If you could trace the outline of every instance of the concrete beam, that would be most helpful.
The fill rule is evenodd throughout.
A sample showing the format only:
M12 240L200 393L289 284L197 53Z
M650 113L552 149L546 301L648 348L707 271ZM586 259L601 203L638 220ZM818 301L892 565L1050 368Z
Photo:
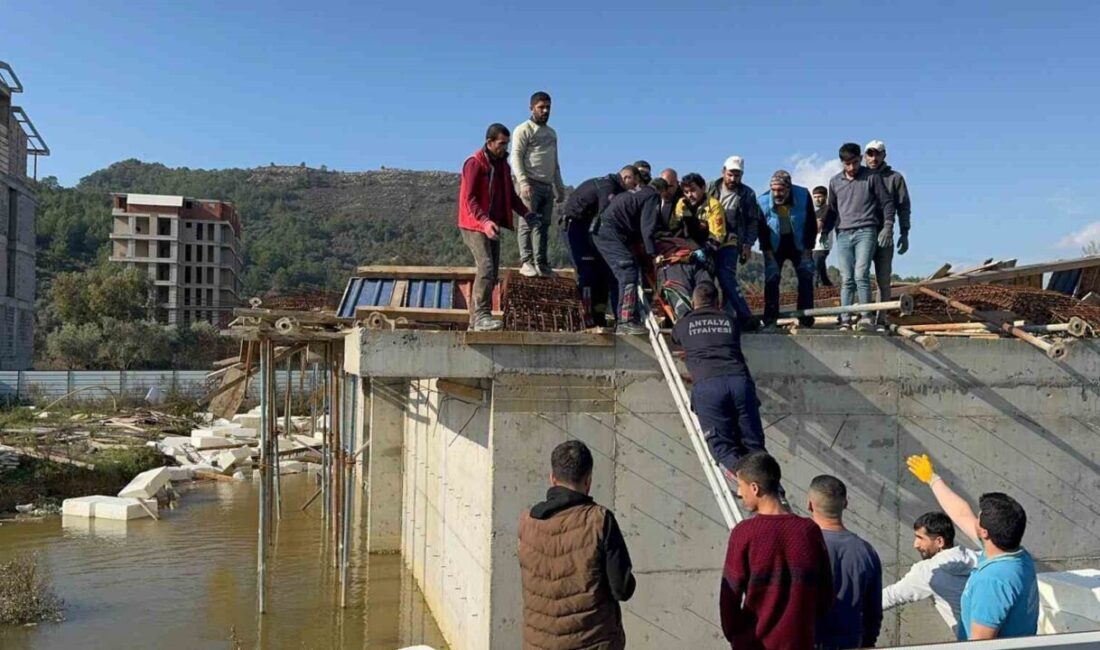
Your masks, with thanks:
M364 433L369 436L368 459L367 520L369 552L399 551L401 538L402 494L402 452L405 430L405 409L409 386L407 381L395 380L388 381L375 379L370 382L368 420Z

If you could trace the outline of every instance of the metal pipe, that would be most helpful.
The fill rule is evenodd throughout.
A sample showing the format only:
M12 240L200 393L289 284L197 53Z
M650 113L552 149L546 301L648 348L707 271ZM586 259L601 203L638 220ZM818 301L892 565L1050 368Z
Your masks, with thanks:
M900 315L910 315L913 310L913 300L911 295L902 295L897 300L881 302L858 304L844 306L815 308L783 312L779 313L779 318L792 318L840 315L861 312L886 311L900 311Z
M1066 346L1061 342L1050 343L1025 331L1009 322L999 318L995 315L980 311L966 304L950 298L926 287L918 287L921 293L946 303L951 307L966 314L991 324L1001 331L1005 332L1023 340L1044 351L1048 357L1054 360L1059 360L1065 358L1067 351Z
M1073 336L1078 337L1084 336L1088 330L1088 324L1083 320L1077 317L1072 317L1068 323L1063 323L1040 325L1025 325L1023 321L1015 321L1013 325L1029 333L1068 333ZM991 325L985 322L959 322L957 323L940 323L913 325L909 326L912 330L919 332L932 331L938 332L955 331L1001 331L999 327Z
M270 395L269 407L270 411L269 425L271 429L271 456L273 465L272 478L274 489L275 506L273 510L275 522L281 521L281 470L279 458L279 438L277 430L277 378L278 370L273 361L269 360L271 367L268 374ZM273 343L268 342L273 347Z
M265 591L267 541L266 536L268 518L265 497L266 465L268 461L266 441L267 437L266 420L266 391L261 388L260 395L261 406L260 411L261 416L260 437L260 478L258 539L257 552L257 582L258 610L261 615L266 612ZM260 382L263 388L266 370L265 357L265 347L261 342L259 350Z

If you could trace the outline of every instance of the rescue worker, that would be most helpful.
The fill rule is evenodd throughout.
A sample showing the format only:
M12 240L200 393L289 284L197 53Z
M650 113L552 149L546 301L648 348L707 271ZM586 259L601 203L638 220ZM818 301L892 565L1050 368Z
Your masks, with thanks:
M593 457L587 446L579 440L569 440L558 445L552 452L550 482L545 499L520 516L517 553L520 566L523 596L523 648L550 650L622 650L626 645L620 602L629 600L637 589L629 552L613 512L595 503L589 494L592 483Z
M724 163L721 177L708 186L708 194L719 201L724 210L726 227L732 234L734 245L720 248L715 261L717 279L723 295L723 305L729 313L737 316L744 331L755 331L759 324L740 291L737 276L737 264L746 264L758 237L758 228L761 217L757 197L753 189L742 182L744 162L741 156L729 156Z
M712 456L730 480L735 481L734 474L738 459L752 452L765 450L765 440L756 388L741 349L739 325L736 318L719 308L716 286L710 282L702 282L695 288L692 297L694 309L676 322L672 334L673 340L684 348L686 364L692 379L692 407L697 416Z
M804 187L792 185L790 174L784 170L778 170L772 175L769 191L760 196L759 205L763 218L760 227L760 245L765 258L765 305L764 320L765 328L773 329L778 317L781 273L784 262L789 261L795 267L798 285L797 309L811 309L814 305L813 280L814 271L812 253L817 237L817 223L809 191ZM815 320L811 317L799 317L799 323L808 328Z
M502 321L492 318L492 294L498 278L500 259L499 228L513 229L513 212L526 216L530 211L514 189L511 172L507 159L510 132L503 124L495 123L488 127L483 147L466 159L461 174L458 202L458 225L464 242L473 255L476 269L470 300L470 331L500 330L503 326Z
M615 196L627 191L626 180L636 182L637 172L632 166L626 166L618 173L589 179L579 184L571 194L560 212L562 233L571 255L576 271L578 290L587 311L596 326L604 327L607 323L607 309L612 303L610 295L617 292L618 288L610 269L596 248L590 231L593 220L605 210Z
M619 287L619 296L615 306L617 316L616 333L638 335L646 334L637 308L639 275L639 266L633 248L643 246L646 255L652 258L656 256L655 238L662 192L669 192L666 180L657 178L651 184L634 191L616 195L606 209L594 223L595 232L594 243L614 275Z

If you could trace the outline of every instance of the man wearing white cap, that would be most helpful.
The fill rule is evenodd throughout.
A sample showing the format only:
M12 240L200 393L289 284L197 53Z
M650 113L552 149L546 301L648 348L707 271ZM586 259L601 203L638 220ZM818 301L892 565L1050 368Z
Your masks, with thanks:
M716 274L723 296L723 306L727 313L738 318L743 331L752 331L759 328L759 323L753 316L739 289L736 272L738 260L743 264L748 260L752 247L757 240L759 224L762 219L756 194L752 188L742 183L744 164L741 156L729 156L724 163L721 177L712 182L708 188L708 194L720 202L724 210L727 231L736 244L719 249L716 259Z
M906 182L903 175L893 169L886 162L886 144L880 140L871 140L865 147L864 157L867 168L880 177L894 201L898 223L900 228L900 236L897 242L897 253L901 255L905 254L909 245L908 240L911 206ZM888 245L878 247L874 258L875 272L880 301L888 301L891 296L892 263L894 252L893 241ZM884 325L883 319L884 313L880 312L878 318L880 327Z

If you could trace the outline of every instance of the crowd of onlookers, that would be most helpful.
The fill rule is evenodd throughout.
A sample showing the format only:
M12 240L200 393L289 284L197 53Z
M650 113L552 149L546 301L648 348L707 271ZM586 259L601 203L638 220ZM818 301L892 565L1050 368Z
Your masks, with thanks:
M782 488L780 465L767 451L757 451L741 457L733 474L739 499L749 516L730 531L717 605L723 633L733 649L836 649L874 647L878 639L885 609L931 597L940 616L961 641L1034 635L1037 629L1039 602L1034 561L1021 544L1027 516L1015 499L1001 492L981 495L978 514L936 474L926 454L908 458L909 472L930 488L943 511L928 512L914 521L914 547L920 558L901 579L884 587L881 561L872 544L846 528L843 517L848 505L847 486L831 474L814 477L807 489L806 517L793 513ZM594 459L584 443L572 439L557 446L551 456L551 484L545 500L521 515L518 552L522 572L524 647L552 650L615 649L627 646L619 602L629 600L638 588L628 550L612 511L595 503L590 494ZM955 544L956 529L978 544L977 550Z
M772 173L767 191L759 195L743 181L745 160L736 154L725 159L718 177L708 183L700 173L681 174L667 167L654 179L650 163L641 159L614 172L582 181L568 197L561 173L557 132L549 125L551 97L538 91L530 99L530 116L512 131L499 122L488 126L483 146L466 159L462 169L457 224L477 266L470 303L470 329L477 331L500 329L502 322L491 315L492 289L499 275L501 229L513 229L517 232L522 275L549 276L548 243L555 216L575 267L578 291L595 326L615 325L620 334L643 334L637 300L639 285L646 280L674 319L690 310L692 291L703 282L720 288L722 309L737 319L742 330L773 329L778 321L781 273L786 262L793 266L798 284L798 310L813 308L815 283L831 285L825 260L834 249L841 276L841 305L872 303L871 267L873 263L880 302L890 298L893 256L908 251L911 204L905 178L886 162L886 145L882 140L841 145L839 155L843 170L824 185L811 189L797 185L785 169ZM763 254L765 271L763 322L751 312L738 286L737 267L746 263L754 246ZM840 318L841 326L863 330L886 329L880 312L864 311L853 322L847 314ZM812 318L802 316L802 325L812 324Z

